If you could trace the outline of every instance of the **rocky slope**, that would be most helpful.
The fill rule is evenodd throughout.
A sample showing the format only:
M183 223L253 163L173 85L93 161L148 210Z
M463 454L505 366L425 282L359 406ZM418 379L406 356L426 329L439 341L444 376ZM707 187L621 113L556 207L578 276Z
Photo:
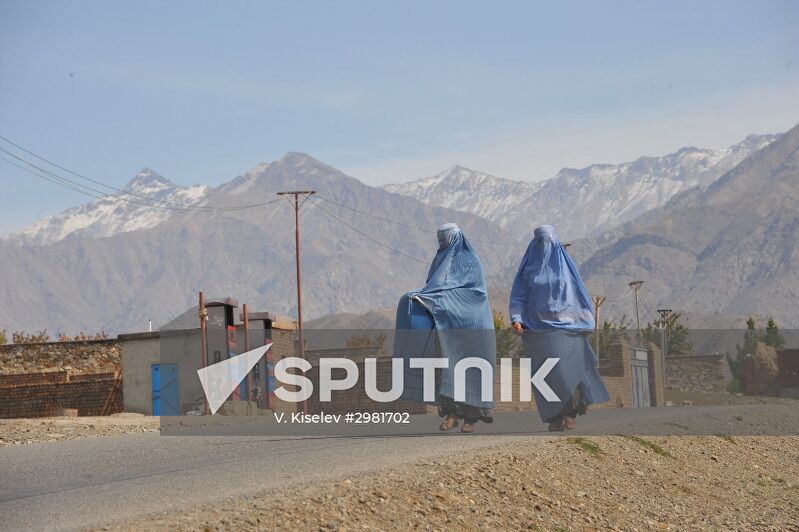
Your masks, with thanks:
M593 292L615 297L625 293L629 280L644 280L645 312L651 316L658 307L713 315L742 316L753 313L763 316L773 315L784 327L799 327L799 318L795 303L799 297L799 143L799 125L762 150L754 154L706 188L695 187L676 196L663 206L648 212L618 229L575 245L575 250L583 260L582 272ZM608 304L607 311L631 314L632 295L620 302Z

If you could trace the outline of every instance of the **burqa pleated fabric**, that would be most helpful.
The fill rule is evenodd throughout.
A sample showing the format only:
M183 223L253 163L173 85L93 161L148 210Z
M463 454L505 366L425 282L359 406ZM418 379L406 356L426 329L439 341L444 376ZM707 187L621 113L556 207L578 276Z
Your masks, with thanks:
M423 402L422 370L409 368L408 359L440 356L448 359L448 368L440 370L441 376L436 390L438 394L477 408L489 409L494 407L490 386L483 390L480 371L474 368L466 370L465 397L457 398L455 392L454 368L462 358L475 357L485 360L493 376L496 360L496 345L492 314L489 305L485 278L481 261L457 225L445 224L438 231L439 248L431 264L424 288L406 293L399 301L396 319L395 356L402 356L405 360L403 399Z
M597 360L587 336L593 331L595 323L590 296L573 261L566 252L553 227L544 225L537 228L519 267L511 292L509 310L512 323L521 323L525 330L522 338L523 356L532 358L532 369L534 374L548 357L559 357L558 361L545 380L561 401L548 401L535 389L536 406L543 421L550 421L562 412L573 396L579 397L584 405L606 402L610 397L597 369Z

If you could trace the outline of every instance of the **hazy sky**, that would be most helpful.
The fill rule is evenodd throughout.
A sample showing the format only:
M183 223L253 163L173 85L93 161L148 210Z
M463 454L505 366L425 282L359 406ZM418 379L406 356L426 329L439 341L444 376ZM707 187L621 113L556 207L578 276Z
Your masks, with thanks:
M667 153L685 145L716 148L737 142L749 133L781 132L799 122L799 1L639 2L532 3L522 2L185 2L48 2L0 0L0 134L85 175L121 186L146 165L178 183L218 183L290 151L303 151L370 184L411 180L459 164L509 178L534 180L553 176L558 169ZM0 161L0 234L17 230L41 217L85 201L79 194L57 188Z

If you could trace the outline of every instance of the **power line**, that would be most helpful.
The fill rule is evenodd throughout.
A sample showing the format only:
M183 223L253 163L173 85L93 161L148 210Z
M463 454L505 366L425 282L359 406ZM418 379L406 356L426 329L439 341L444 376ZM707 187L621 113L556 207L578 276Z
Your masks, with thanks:
M389 250L399 254L417 262L424 264L427 264L428 262L391 247L388 245L380 241L375 239L339 218L322 207L316 202L312 200L308 200L313 204L329 216L365 238Z
M633 288L629 286L628 287L627 291L622 294L622 295L612 299L606 299L606 302L611 303L619 302L620 301L624 299L632 292Z
M118 204L124 205L119 201L154 208L159 208L187 212L220 212L233 211L268 205L280 200L272 200L264 203L242 206L221 207L203 206L191 206L169 202L126 192L122 193L141 197L150 201L165 204L161 205L141 202L133 199L124 198L119 195L108 194L103 191L80 183L43 168L24 159L0 146L0 151L50 177L46 177L35 171L0 156L2 160L35 176L83 194L102 200L109 200Z
M90 193L70 185L63 182L58 181L49 177L43 176L8 159L1 155L0 154L0 159L16 167L33 175L42 179L50 182L86 195L100 199L107 199Z
M642 304L643 304L644 308L648 314L653 323L657 321L657 315L653 311L651 307L645 297L643 290L640 295Z
M53 166L69 173L75 176L106 188L120 192L121 194L133 196L149 201L187 210L197 211L204 210L214 211L215 210L239 210L258 207L266 205L273 202L270 202L231 207L196 206L162 200L131 191L124 190L91 178L60 165L27 149L0 135L0 139L25 152ZM67 178L44 169L20 157L7 149L0 147L1 151L28 165L57 178L71 183L77 186L88 189L103 195L116 197L125 201L135 202L131 200L107 193L79 183Z
M13 162L1 156L3 160L31 174L46 180L84 194L101 200L106 199L118 203L119 201L136 204L148 207L156 207L187 212L197 212L192 209L184 208L160 206L108 194L66 178L42 168L27 161L0 147L0 151L9 155L49 176L49 178ZM87 189L97 194L86 192Z
M199 209L204 208L201 206L193 206L164 201L144 195L118 188L83 175L58 164L27 149L0 135L1 139L19 149L35 157L40 160L80 178L104 187L120 192L120 193L137 197L151 201L179 207L189 207ZM30 163L8 151L2 148L0 148L4 152L30 165ZM89 187L85 187L91 190L108 196L107 192L98 191ZM67 180L69 179L59 176L63 179Z
M342 204L324 197L319 196L320 199L360 214L364 215L390 223L407 228L427 233L436 233L436 231L425 228L418 227L364 211ZM501 242L484 240L469 238L470 241L488 244L508 246L516 246L521 245L518 243Z

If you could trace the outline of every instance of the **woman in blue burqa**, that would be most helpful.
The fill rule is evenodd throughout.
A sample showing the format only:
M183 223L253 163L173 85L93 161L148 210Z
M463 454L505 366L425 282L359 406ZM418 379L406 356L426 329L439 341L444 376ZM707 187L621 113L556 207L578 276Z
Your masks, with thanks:
M544 225L537 228L518 269L511 291L509 309L514 332L522 336L523 356L531 358L533 375L542 366L547 358L556 357L558 361L544 379L559 400L547 400L538 389L534 390L537 408L542 420L549 424L550 432L574 428L576 416L586 414L588 405L609 401L609 395L597 369L597 360L587 336L593 332L595 321L590 297L576 266L559 240L553 227Z
M438 228L437 235L439 247L430 267L424 287L405 294L399 302L396 320L395 354L405 359L403 399L424 403L422 370L409 367L409 359L415 357L439 357L448 359L448 367L436 370L434 402L438 405L439 415L445 419L440 426L441 431L451 430L463 420L462 432L472 432L477 421L492 422L491 410L494 406L490 386L483 387L483 374L481 369L474 367L465 370L465 396L458 397L455 366L462 358L475 357L493 375L496 356L496 346L492 314L490 309L482 264L471 245L456 224L448 223Z

